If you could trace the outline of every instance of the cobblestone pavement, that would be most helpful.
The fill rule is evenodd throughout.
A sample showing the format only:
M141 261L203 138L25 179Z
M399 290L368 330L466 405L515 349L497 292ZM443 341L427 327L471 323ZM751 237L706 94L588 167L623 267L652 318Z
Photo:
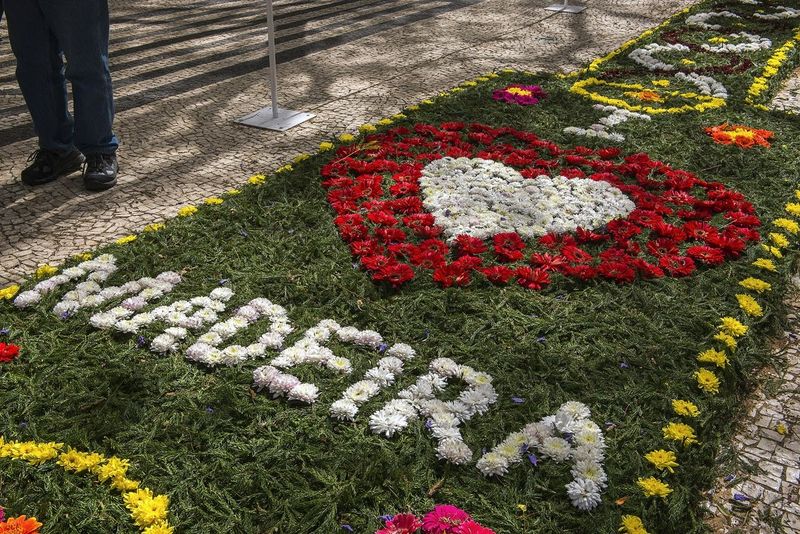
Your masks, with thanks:
M123 143L119 151L121 170L119 186L102 194L85 193L78 175L33 190L22 186L17 177L35 146L29 119L13 77L14 62L5 38L0 44L0 256L0 284L19 279L43 262L54 262L120 236L140 230L145 224L173 215L179 207L221 191L256 172L270 170L301 152L310 151L331 135L396 112L408 105L478 74L506 66L535 70L571 70L610 50L690 3L686 0L592 0L590 9L578 16L543 11L548 0L277 0L276 13L281 102L285 107L316 112L317 118L282 135L238 126L231 121L264 106L268 100L265 66L265 17L261 0L146 0L135 2L111 0L112 26L111 54L118 109L116 130Z
M790 308L790 325L783 338L776 343L775 351L776 367L764 369L760 378L760 387L748 401L746 417L741 422L729 451L723 451L722 458L732 461L736 468L719 482L710 495L708 506L712 514L709 524L716 533L762 534L782 532L789 533L800 532L800 292L800 279L795 278L795 293L787 302Z
M797 69L789 79L785 83L781 90L773 100L772 105L773 109L796 113L800 114L800 69Z

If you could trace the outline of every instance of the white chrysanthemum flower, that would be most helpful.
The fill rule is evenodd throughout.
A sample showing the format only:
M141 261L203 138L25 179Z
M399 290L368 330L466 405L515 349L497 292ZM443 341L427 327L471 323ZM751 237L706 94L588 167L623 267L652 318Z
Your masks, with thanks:
M501 446L507 444L511 446L515 447L519 449L524 445L528 445L527 439L526 435L522 432L515 432L509 435L501 442Z
M393 399L385 405L384 410L391 411L401 414L409 420L416 420L418 416L417 411L413 404L407 400L399 399Z
M396 343L389 347L386 352L386 356L391 356L396 357L404 361L408 361L414 358L416 354L415 350L410 346L404 343Z
M174 325L180 324L184 320L186 316L183 312L175 311L170 311L164 319L167 322Z
M365 378L373 381L377 383L381 387L385 387L389 386L393 384L395 380L395 376L392 372L385 369L378 367L370 369L365 373Z
M85 270L79 267L70 267L72 268L67 268L62 271L62 274L70 279L79 278L87 274Z
M42 300L42 295L37 291L22 291L14 300L14 305L18 308L27 308L28 306L32 306L41 300Z
M479 386L484 385L491 384L493 378L489 374L484 372L480 372L472 370L471 372L466 372L462 374L462 379L470 385L473 386Z
M512 443L507 442L503 442L491 450L502 455L507 458L508 458L509 464L514 464L522 461L522 450L520 445L515 445Z
M330 409L331 418L332 417L338 420L346 420L350 421L354 420L355 416L358 412L358 408L354 402L348 399L340 399L331 404Z
M325 365L330 369L343 374L350 374L352 371L352 366L350 360L346 358L342 357L333 357L326 361Z
M294 331L294 327L292 327L288 320L284 319L285 320L277 320L273 321L270 328L271 332L278 334L282 336L286 336Z
M456 465L463 465L471 461L472 457L472 451L462 440L450 439L444 439L438 443L437 450L437 456L441 459L445 460Z
M469 421L475 413L475 407L458 400L446 402L447 408L452 415L462 421Z
M332 332L337 332L341 327L339 323L331 319L326 319L319 322L318 326L329 330Z
M260 390L266 387L269 387L273 380L277 377L281 375L281 373L277 368L267 365L269 366L263 366L256 368L253 372L253 378L255 387Z
M287 368L292 367L296 364L296 360L288 355L281 354L270 361L270 365L280 368Z
M91 293L96 293L101 290L101 286L97 282L91 281L85 281L87 282L82 282L76 285L75 289L80 292Z
M202 308L207 308L212 305L213 301L212 299L206 296L200 296L198 297L194 297L190 299L190 303L194 306Z
M510 464L509 459L503 455L493 451L485 454L478 460L476 466L481 473L485 476L498 476L505 475L508 471Z
M413 401L419 412L426 416L430 417L434 414L443 414L446 416L452 417L457 421L459 420L449 413L449 409L444 401L434 398L426 400L425 399Z
M458 417L449 412L449 407L443 403L444 405L443 410L437 410L431 413L430 416L434 426L437 426L441 428L457 428L461 422Z
M213 347L205 343L197 342L187 348L185 355L187 359L197 361L205 361L213 348Z
M594 509L601 501L600 488L593 481L585 479L578 479L566 485L567 493L573 505L581 511L588 511Z
M208 306L206 308L218 313L225 311L227 305L223 302L215 300L212 300L211 304Z
M120 288L127 294L137 293L141 291L144 287L137 281L130 281L121 285Z
M133 316L134 312L121 306L117 306L105 312L117 319L127 318Z
M250 358L264 357L267 351L267 347L262 343L254 343L247 346L246 349L247 356Z
M430 363L429 367L433 372L442 377L456 377L461 375L461 368L456 362L449 358L437 358Z
M359 332L354 341L355 344L363 346L367 346L373 348L378 348L383 341L382 336L378 332L371 330L364 330Z
M555 416L554 426L557 430L562 433L574 433L576 429L577 423L573 416L567 412L558 411Z
M395 374L396 375L402 374L404 365L402 360L396 357L386 357L379 359L376 365L380 368Z
M302 383L291 390L288 394L288 399L310 404L314 403L318 397L319 393L317 386L309 383Z
M408 419L396 412L386 412L381 410L370 416L369 424L370 428L374 433L390 438L396 433L402 431L408 424Z
M577 447L583 445L596 448L604 449L606 446L604 438L601 432L590 430L581 430L574 434L574 442Z
M525 436L525 442L529 445L539 447L546 437L551 437L555 434L552 426L539 422L537 423L530 423L523 428L522 432Z
M379 392L380 388L378 384L370 380L362 380L353 384L346 389L343 395L343 397L352 401L357 404L362 404L371 398Z
M421 376L418 380L417 385L428 384L424 387L430 386L433 391L443 391L447 385L447 381L442 377L436 374L430 373Z
M52 278L42 281L35 285L34 290L42 294L47 294L51 292L57 288L60 284Z
M108 329L113 328L118 319L109 313L105 312L93 315L90 319L90 324L94 327L100 329Z
M125 299L121 304L121 306L126 309L133 311L138 311L142 309L147 306L147 300L141 296L135 296Z
M276 397L286 395L295 387L301 383L297 377L287 374L279 374L273 378L269 386L270 392Z
M240 308L236 311L236 316L241 317L249 323L254 322L259 319L261 315L259 311L254 307L249 305L245 305Z
M198 330L203 326L203 322L197 317L193 315L193 316L186 317L179 322L178 325L179 327L190 330Z
M130 334L138 332L140 325L131 320L120 320L116 322L115 327L118 331L125 333Z
M436 423L431 423L431 432L434 437L438 440L463 440L462 436L458 427L441 427L435 424Z
M60 316L65 315L72 315L80 309L80 304L75 301L66 300L62 300L55 305L53 309L53 313Z
M232 345L227 347L226 347L221 351L222 361L225 364L229 366L233 366L246 360L248 355L246 349L239 345Z
M204 324L215 323L218 319L218 314L213 310L209 308L201 308L192 314L192 317L200 320Z
M488 410L490 404L489 401L483 393L472 389L468 389L461 392L458 398L459 401L469 407L473 415L476 413L483 413Z
M178 273L171 271L166 271L157 275L156 278L157 280L168 283L172 285L176 285L182 282L182 277Z
M98 283L102 283L106 281L111 275L115 271L111 270L99 270L101 271L96 271L88 274L87 279L89 281L93 281Z
M97 307L105 303L107 299L105 299L100 296L95 294L91 294L86 296L79 301L82 308L83 307Z
M273 304L270 300L260 297L251 300L248 305L256 309L259 313L266 316L268 311Z
M274 332L268 332L259 336L259 342L263 344L267 347L273 349L279 349L283 347L284 340L284 336L278 333Z
M603 450L599 448L585 445L581 445L576 447L573 453L573 457L576 462L586 460L601 463L605 458Z
M274 304L268 306L263 306L262 312L272 320L282 319L286 320L287 314L288 316L286 309L281 306Z
M157 288L146 288L139 292L139 296L149 301L150 300L158 299L164 295L164 290Z
M121 288L116 286L104 288L98 293L101 297L107 300L114 299L121 297L126 294Z
M567 401L560 406L557 413L565 413L572 417L572 419L579 420L587 419L591 416L590 409L583 403L576 401Z
M360 332L361 331L354 327L342 327L336 331L338 336L339 336L340 340L347 343L351 343L355 341Z
M72 290L65 293L62 298L64 300L72 300L77 301L81 299L81 298L85 296L86 295L82 293L75 290Z
M401 391L398 395L401 399L406 399L417 402L419 401L433 398L434 394L433 388L430 382L419 382Z
M229 321L226 321L214 324L210 329L210 331L216 333L224 339L228 339L237 333L237 328Z
M234 293L230 288L220 287L213 289L209 296L213 300L221 302L226 302L231 299Z
M179 340L184 339L188 335L188 331L184 328L178 327L171 327L164 330L164 334L165 333Z
M162 354L175 351L178 347L177 340L172 336L168 334L161 334L156 336L151 343L150 347L152 351Z
M571 470L571 473L574 479L585 479L590 480L596 484L601 489L607 487L607 475L600 463L589 460L581 460L576 462Z
M228 321L237 331L245 329L250 325L250 323L247 318L237 315L228 320Z
M332 332L328 328L322 327L318 325L309 329L304 332L304 338L313 340L316 342L321 342L329 340L332 334Z
M211 346L217 346L223 342L223 340L221 336L215 332L208 332L198 337L198 342L210 345Z
M549 437L544 439L539 449L542 454L551 459L557 462L561 462L566 460L570 457L572 450L570 444L564 439L557 437Z
M481 395L486 399L489 404L493 404L498 400L498 396L494 387L490 384L481 384L483 385L474 386L474 390L477 394Z

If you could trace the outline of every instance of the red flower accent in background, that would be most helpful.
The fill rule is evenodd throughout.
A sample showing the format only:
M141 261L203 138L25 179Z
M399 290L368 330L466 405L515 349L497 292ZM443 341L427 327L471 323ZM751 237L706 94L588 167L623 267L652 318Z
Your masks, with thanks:
M741 256L749 242L759 241L760 222L751 203L740 193L650 158L647 154L622 155L618 147L591 149L580 146L567 150L532 133L504 127L448 122L439 126L419 124L412 128L400 127L367 137L366 145L339 147L335 159L321 170L329 202L337 214L334 221L342 238L374 280L398 287L416 277L422 270L433 271L433 279L444 288L468 285L475 278L499 285L515 281L522 287L537 290L566 277L582 282L598 278L626 284L638 278L684 277L701 267L714 266ZM514 232L501 233L484 240L463 234L446 241L433 215L425 212L419 182L424 166L444 156L480 158L498 161L517 169L528 180L545 174L604 181L619 189L633 201L637 208L625 218L613 220L603 228L578 229L573 233L560 235L549 234L527 242Z
M18 357L20 351L20 347L16 345L4 343L0 342L0 363L6 363L11 361Z

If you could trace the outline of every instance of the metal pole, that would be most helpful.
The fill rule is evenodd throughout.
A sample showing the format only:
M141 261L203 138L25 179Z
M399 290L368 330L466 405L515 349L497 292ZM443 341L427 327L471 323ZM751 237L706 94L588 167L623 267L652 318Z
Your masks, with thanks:
M277 70L275 44L275 30L273 10L273 4L272 0L267 0L267 15L268 35L269 57L270 66L269 70L270 74L270 78L272 106L272 113L273 119L278 118L277 74Z

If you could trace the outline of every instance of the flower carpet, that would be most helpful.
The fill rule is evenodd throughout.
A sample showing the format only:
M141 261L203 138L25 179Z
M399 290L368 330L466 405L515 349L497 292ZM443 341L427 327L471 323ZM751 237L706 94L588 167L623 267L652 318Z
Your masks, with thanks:
M504 69L479 77L353 133L343 133L268 175L254 175L242 187L181 209L177 217L58 266L43 265L23 285L0 289L1 532L194 532L353 532L463 534L543 532L702 532L701 493L713 484L716 452L729 435L755 370L769 358L768 337L784 318L782 299L800 232L800 128L796 116L767 110L766 104L799 61L800 11L786 2L734 0L699 3L578 72L553 77Z

